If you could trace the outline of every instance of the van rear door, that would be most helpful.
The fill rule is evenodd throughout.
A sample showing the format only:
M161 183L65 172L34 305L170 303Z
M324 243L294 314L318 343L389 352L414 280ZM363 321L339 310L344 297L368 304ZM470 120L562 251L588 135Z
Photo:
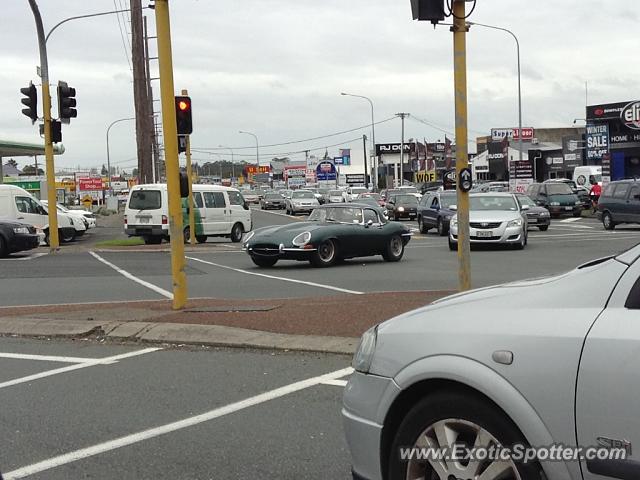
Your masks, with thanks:
M128 207L132 215L127 216L127 221L129 225L143 226L162 225L163 206L162 191L153 189L140 189L132 191L129 200Z

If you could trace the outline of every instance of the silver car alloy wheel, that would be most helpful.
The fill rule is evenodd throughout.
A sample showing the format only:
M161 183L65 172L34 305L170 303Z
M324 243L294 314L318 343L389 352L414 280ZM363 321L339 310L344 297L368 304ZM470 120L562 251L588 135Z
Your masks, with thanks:
M402 254L403 248L402 240L398 237L396 236L391 239L390 244L390 250L393 256L397 257Z
M406 480L522 480L514 462L501 460L493 461L489 459L484 461L463 459L457 460L420 460L412 459L407 463ZM414 448L423 449L432 449L436 452L446 449L448 454L457 445L467 449L478 448L490 449L492 445L497 447L501 444L491 433L474 423L463 419L450 418L435 422L420 434L414 444Z

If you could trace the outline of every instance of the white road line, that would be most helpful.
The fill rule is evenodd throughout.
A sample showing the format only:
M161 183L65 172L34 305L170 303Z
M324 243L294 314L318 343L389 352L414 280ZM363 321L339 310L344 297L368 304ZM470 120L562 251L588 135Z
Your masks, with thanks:
M197 425L297 392L319 385L325 382L341 378L351 374L354 370L350 367L344 369L304 380L257 395L207 412L199 415L125 436L109 441L48 459L37 463L20 468L4 474L5 480L12 480L26 477L83 459L147 440L169 433Z
M322 382L321 384L324 385L329 385L334 386L345 387L347 384L347 380L342 380L336 379L334 380L327 380Z
M101 257L93 251L89 251L90 256L91 255L99 261L110 267L125 277L139 284L144 286L157 293L169 299L173 299L173 294L170 292L138 278L133 275Z
M0 259L0 260L5 261L27 261L47 255L46 251L39 253L33 253L27 256L15 257L11 257Z
M582 217L572 217L561 220L560 219L560 223L570 223L582 220Z
M149 353L160 350L160 348L146 348L148 349L139 350L119 355L97 359L69 366L42 372L28 376L0 383L0 389L48 377L59 374L90 367L98 365L106 365L111 364L120 360Z
M266 278L288 282L301 284L345 293L358 295L365 294L363 292L345 289L328 285L282 277L252 272L223 265L203 260L193 257L186 257L187 259L225 269L231 270L239 273Z
M578 238L574 239L568 239L564 240L568 243L589 242L593 242L596 240L593 238ZM631 239L638 240L639 236L617 236L607 240L612 241L629 240ZM535 244L536 243L554 243L554 241L549 239L543 240L536 240Z
M5 353L0 353L0 358L23 360L44 361L52 362L69 363L82 363L99 361L101 360L97 358L75 357L59 356L37 355L27 354Z

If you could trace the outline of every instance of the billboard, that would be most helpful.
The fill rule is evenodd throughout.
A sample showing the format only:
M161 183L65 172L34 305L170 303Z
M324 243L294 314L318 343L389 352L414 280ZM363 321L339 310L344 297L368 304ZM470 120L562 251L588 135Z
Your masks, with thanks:
M609 155L609 128L608 124L587 124L586 129L586 157L588 162L601 161L604 155Z
M78 178L79 190L82 191L95 191L103 189L103 185L102 178L98 177L85 177L83 178Z
M337 179L336 172L336 168L333 162L328 161L320 162L316 168L316 175L318 181L334 181Z

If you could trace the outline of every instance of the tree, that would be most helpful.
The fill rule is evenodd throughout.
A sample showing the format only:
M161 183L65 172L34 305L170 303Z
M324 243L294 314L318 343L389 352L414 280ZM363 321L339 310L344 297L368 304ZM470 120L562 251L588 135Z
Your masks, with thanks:
M24 176L35 176L44 175L44 170L40 168L37 169L37 172L35 166L31 165L28 165L24 167L22 171Z
M16 161L12 158L8 160L7 164L15 168L18 168L18 165Z

